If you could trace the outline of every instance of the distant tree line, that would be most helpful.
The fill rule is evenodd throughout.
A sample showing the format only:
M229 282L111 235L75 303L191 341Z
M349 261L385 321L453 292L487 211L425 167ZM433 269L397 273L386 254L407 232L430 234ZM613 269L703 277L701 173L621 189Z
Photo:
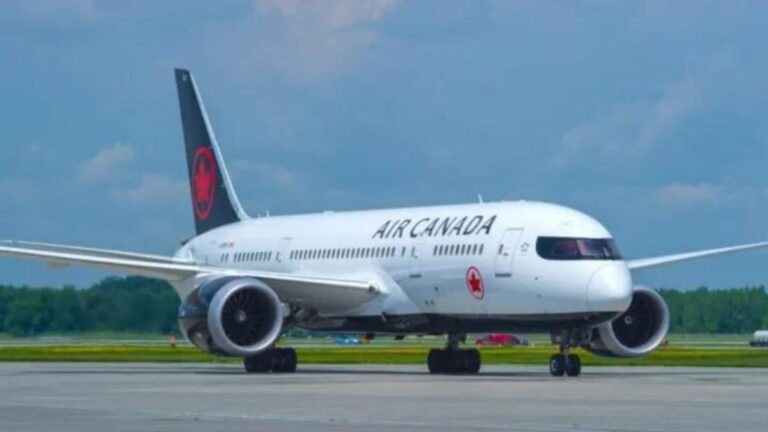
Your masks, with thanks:
M163 281L137 277L109 277L84 290L69 286L55 289L5 286L0 285L0 333L7 333L16 336L28 336L50 333L54 334L101 331L155 333L169 334L177 332L177 319L179 300L171 286Z
M73 287L53 288L33 288L0 285L0 332L16 336L104 331L170 334L178 333L177 320L179 300L171 286L165 282L141 277L109 277L85 289L77 289ZM667 301L671 314L671 331L681 333L749 333L759 328L768 328L768 294L763 286L718 290L710 290L704 287L690 291L680 291L669 289L659 289L660 293Z
M756 286L722 290L713 290L703 287L690 291L681 291L670 289L660 289L659 293L664 297L670 310L671 318L670 326L672 332L683 333L750 333L758 329L768 329L768 294L763 286Z

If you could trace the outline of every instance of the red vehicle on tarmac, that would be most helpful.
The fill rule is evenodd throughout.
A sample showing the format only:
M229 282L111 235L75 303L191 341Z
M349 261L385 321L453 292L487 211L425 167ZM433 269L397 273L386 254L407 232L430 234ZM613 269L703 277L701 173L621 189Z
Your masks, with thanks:
M489 334L481 338L479 338L475 341L475 345L482 346L514 346L518 345L527 346L528 344L527 339L511 334L493 333L495 334Z

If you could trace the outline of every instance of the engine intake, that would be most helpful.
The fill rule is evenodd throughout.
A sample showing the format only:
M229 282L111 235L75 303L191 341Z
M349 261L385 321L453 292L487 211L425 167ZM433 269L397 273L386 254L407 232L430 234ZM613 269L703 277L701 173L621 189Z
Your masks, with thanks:
M608 357L637 357L649 353L660 345L667 333L669 326L669 310L664 300L655 290L642 286L635 286L632 301L628 309L618 317L594 328L591 339L583 348L597 355Z
M269 348L280 337L283 321L282 305L278 297L271 288L259 280L248 278L218 278L206 282L191 295L180 307L180 324L187 337L193 344L206 351L223 354L239 356L251 356Z

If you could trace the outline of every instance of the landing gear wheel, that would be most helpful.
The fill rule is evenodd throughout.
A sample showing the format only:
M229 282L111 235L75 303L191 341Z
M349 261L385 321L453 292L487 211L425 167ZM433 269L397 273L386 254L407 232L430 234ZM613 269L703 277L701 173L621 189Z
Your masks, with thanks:
M285 373L295 372L297 365L297 357L294 348L275 348L263 352L253 356L243 358L245 370L250 373L266 373L272 371L274 372Z
M551 356L549 363L549 367L551 375L560 377L564 375L566 371L566 359L564 355L560 354L556 354Z
M444 367L443 350L437 349L430 349L427 359L427 363L429 371L432 374L442 373L444 371Z
M568 354L565 359L565 372L568 376L573 377L579 376L581 371L581 362L579 356L574 354Z
M243 361L246 372L251 373L264 373L269 372L272 366L272 351L266 351L253 356L243 358Z
M478 373L481 365L481 360L479 352L475 349L464 350L444 349L431 349L428 355L427 362L428 368L430 373L463 374L463 373L472 374Z
M467 358L467 363L465 373L473 374L477 374L479 372L481 365L481 357L479 351L476 349L467 349L464 354Z
M279 348L274 350L273 349L272 364L272 371L275 372L288 373L295 372L297 365L297 358L295 350L292 348Z

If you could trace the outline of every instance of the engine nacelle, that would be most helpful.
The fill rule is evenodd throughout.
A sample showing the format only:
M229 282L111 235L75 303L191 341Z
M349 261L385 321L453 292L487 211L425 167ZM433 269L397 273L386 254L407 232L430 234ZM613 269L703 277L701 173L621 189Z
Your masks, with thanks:
M186 298L180 307L179 318L180 328L188 340L200 349L209 352L237 356L252 356L269 348L280 336L283 323L282 305L278 297L270 287L258 280L249 278L223 277L207 281Z
M669 310L664 300L655 290L642 286L635 286L632 302L625 312L613 320L600 325L592 329L591 341L581 346L586 350L598 355L608 357L637 357L647 354L659 346L666 336L669 326Z

